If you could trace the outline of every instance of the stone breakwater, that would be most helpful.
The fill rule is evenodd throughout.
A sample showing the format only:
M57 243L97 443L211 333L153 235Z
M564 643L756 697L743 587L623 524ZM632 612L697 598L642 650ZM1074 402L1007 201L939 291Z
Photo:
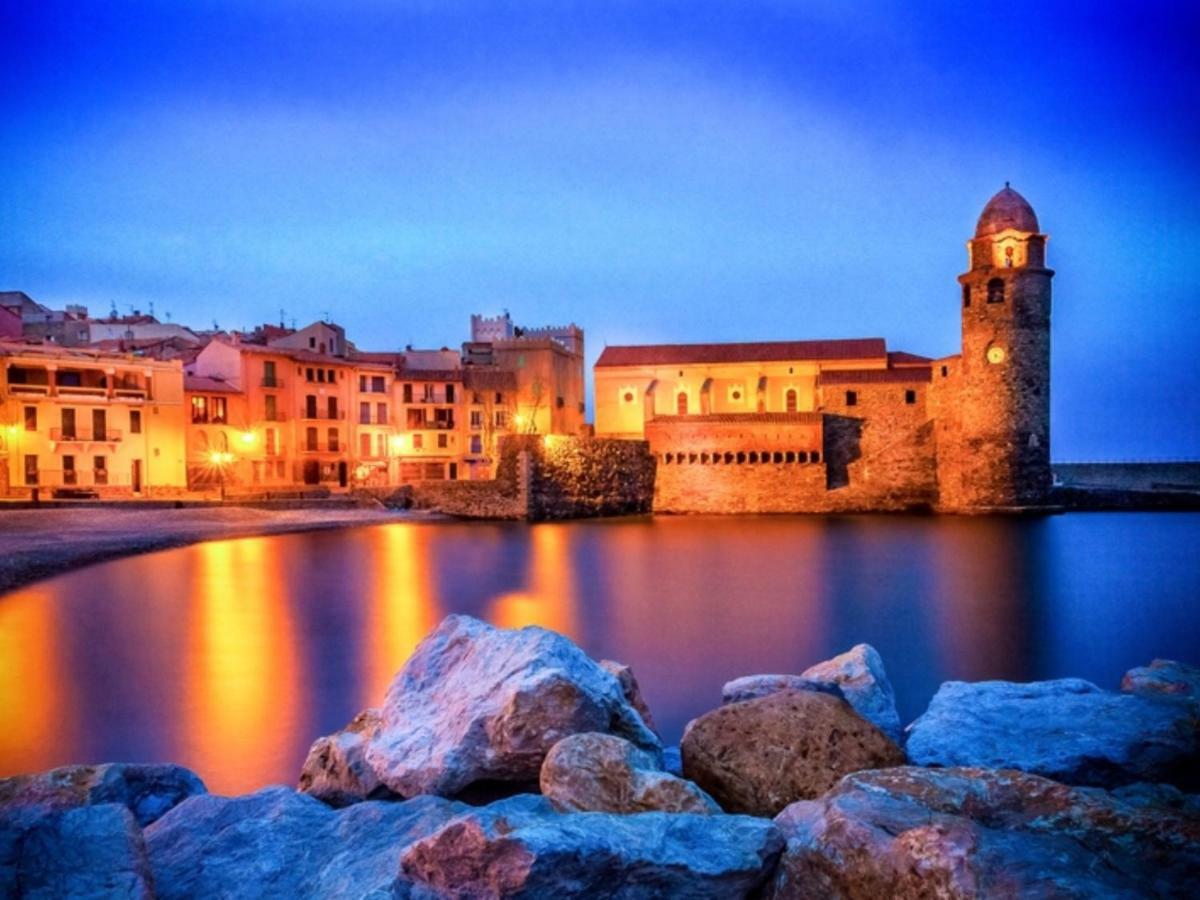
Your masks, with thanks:
M754 674L726 684L722 704L689 723L679 747L663 747L633 672L618 663L592 660L566 637L535 627L505 631L465 616L450 616L417 647L380 702L311 747L296 789L275 786L240 798L209 795L197 776L180 767L145 765L76 766L0 781L0 896L36 897L776 898L1187 897L1200 877L1200 742L1200 669L1162 659L1129 672L1113 692L1073 678L1034 684L947 682L917 720L902 730L882 658L865 644L798 674Z

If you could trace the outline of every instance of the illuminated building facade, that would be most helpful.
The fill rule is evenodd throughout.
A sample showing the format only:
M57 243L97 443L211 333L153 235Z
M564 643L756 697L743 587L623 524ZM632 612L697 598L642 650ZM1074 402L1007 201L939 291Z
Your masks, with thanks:
M607 347L595 365L596 429L599 436L647 439L657 459L655 510L687 512L788 512L927 507L961 511L1028 507L1044 504L1051 484L1049 457L1050 270L1045 267L1045 236L1029 203L1007 185L984 208L968 246L970 270L961 277L962 352L939 360L887 349L884 339Z

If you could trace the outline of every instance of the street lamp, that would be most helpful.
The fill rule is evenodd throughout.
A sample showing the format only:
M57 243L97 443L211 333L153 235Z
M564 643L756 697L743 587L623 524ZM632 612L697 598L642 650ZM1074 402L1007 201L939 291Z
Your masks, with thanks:
M220 481L220 499L223 504L226 500L226 468L234 461L234 456L231 452L213 451L210 455L210 461L217 468Z

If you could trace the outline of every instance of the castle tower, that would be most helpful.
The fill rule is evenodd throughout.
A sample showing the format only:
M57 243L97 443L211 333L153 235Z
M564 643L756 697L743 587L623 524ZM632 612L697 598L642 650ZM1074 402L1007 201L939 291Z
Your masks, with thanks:
M1051 280L1054 273L1045 266L1046 235L1039 232L1037 217L1028 202L1007 185L988 202L979 219L974 237L968 242L969 270L961 276L962 350L955 401L956 433L947 459L938 459L943 506L955 508L1020 507L1044 503L1051 485L1049 416Z

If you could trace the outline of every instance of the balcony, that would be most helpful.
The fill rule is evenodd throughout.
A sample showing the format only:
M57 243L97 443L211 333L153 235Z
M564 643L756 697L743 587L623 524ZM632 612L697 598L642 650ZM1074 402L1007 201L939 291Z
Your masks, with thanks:
M277 377L264 377L260 382L260 386L269 389L282 389L284 386L284 380Z
M50 386L46 384L9 383L8 388L10 393L14 394L44 396L48 395L50 391Z
M63 385L61 384L56 387L58 395L66 397L72 396L79 397L90 397L103 398L107 397L108 391L107 387L103 385Z
M345 412L341 410L334 411L326 410L318 410L304 409L299 415L300 418L306 420L317 420L338 421L345 420Z
M106 428L101 431L96 431L92 429L78 428L68 431L61 428L51 428L50 433L51 440L57 443L119 443L123 438L120 430L113 428Z
M143 401L148 399L148 391L143 388L121 387L116 387L113 393L115 399L124 400L141 400Z
M281 411L277 411L275 412L268 412L264 414L264 421L274 423L279 423L287 421L286 414Z

